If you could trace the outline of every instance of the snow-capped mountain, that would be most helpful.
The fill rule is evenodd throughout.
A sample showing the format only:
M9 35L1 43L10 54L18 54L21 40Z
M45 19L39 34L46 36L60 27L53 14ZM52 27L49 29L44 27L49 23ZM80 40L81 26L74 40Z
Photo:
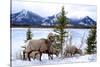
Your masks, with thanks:
M96 25L96 21L95 21L91 18L89 16L85 16L85 17L79 19L77 18L68 18L69 22L70 25L75 26L81 25L82 26L87 26ZM49 16L43 24L46 23L48 23L48 25L52 25L57 24L57 23L56 19L57 21L57 16L50 16L50 18Z
M91 18L88 16L84 16L86 17L83 17L79 19L73 18L69 18L70 20L70 24L77 25L85 26L89 26L96 25L96 21L95 21Z
M17 25L37 25L41 24L44 18L40 16L39 15L34 13L30 11L24 10L21 11L17 13L11 14L11 23Z
M50 26L51 25L52 26L56 24L57 16L58 15L52 15L54 16L49 16L44 19L42 24L40 25L44 25L45 27L45 25Z
M86 25L87 26L91 25L95 25L96 23L96 21L95 21L91 18L88 16L85 17L81 19L79 24Z
M21 11L13 14L11 14L11 23L12 27L13 25L17 26L15 25L20 25L25 26L23 25L34 26L53 26L57 24L57 18L59 15L59 13L55 15L49 16L45 18L42 17L37 14L34 13L30 11L24 10ZM85 17L79 19L75 18L68 18L69 21L69 25L74 26L87 26L96 25L96 21L95 21L91 18L89 16L85 16Z

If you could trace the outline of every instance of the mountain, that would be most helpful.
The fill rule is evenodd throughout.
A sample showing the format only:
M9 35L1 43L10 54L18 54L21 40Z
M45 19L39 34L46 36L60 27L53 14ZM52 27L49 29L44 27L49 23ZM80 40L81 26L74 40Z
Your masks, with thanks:
M91 18L88 16L85 17L81 19L79 24L82 24L88 26L95 25L96 23L96 21L95 21Z
M39 15L34 13L30 11L24 10L21 11L13 14L11 14L11 25L27 25L31 26L40 25L42 23L44 22L42 22L44 18L40 16Z
M31 27L38 26L36 27L43 26L55 26L57 23L57 18L59 15L59 13L55 15L49 16L45 18L42 17L37 14L30 11L24 10L21 11L13 14L11 14L11 25L12 27L17 26L33 26ZM79 19L77 18L68 18L69 22L69 24L67 25L72 26L81 26L79 27L84 26L89 26L90 27L92 25L96 25L96 21L95 21L91 18L89 16L85 16L85 17Z
M54 16L49 16L44 19L42 24L40 25L44 25L45 27L45 25L50 26L52 26L56 24L57 16L58 15L52 15Z
M86 16L82 18L68 18L69 22L69 25L74 26L87 26L96 25L96 21L95 21L91 18L88 16ZM57 20L56 22L57 18L57 15L52 15L54 16L48 16L50 17L46 18L42 25L44 25L48 24L50 27L50 25L54 25L57 24Z

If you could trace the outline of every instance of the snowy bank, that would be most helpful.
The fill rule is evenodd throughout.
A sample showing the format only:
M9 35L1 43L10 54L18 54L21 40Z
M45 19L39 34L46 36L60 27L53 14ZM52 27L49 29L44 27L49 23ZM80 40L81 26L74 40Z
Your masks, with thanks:
M76 56L62 59L62 58L53 57L55 58L52 60L48 60L48 58L46 54L45 53L42 57L42 61L36 60L29 61L17 60L13 60L12 63L12 67L21 67L26 66L24 67L28 66L41 65L54 64L60 64L73 63L78 63L83 62L81 63L86 62L96 62L96 54L87 55L81 56Z

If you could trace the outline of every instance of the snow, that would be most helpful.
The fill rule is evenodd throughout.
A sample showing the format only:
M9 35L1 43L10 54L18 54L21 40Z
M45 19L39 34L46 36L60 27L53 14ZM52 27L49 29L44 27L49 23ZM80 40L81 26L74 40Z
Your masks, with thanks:
M36 60L29 61L17 60L12 61L12 67L19 67L28 66L41 65L55 64L61 64L74 63L83 63L86 62L84 63L89 62L96 62L96 54L87 55L81 56L77 56L65 58L54 57L54 59L52 60L48 60L47 56L45 53L42 57L42 61Z
M54 56L54 59L52 60L48 60L48 56L45 54L43 54L41 63L40 61L36 59L37 60L32 60L31 62L29 61L25 61L21 60L22 58L20 56L21 52L23 49L21 47L26 44L24 42L26 38L26 34L27 28L13 28L11 29L12 31L12 36L11 34L12 40L12 44L11 42L12 46L11 45L12 49L12 54L11 58L12 62L12 67L17 67L15 66L21 67L25 66L38 65L53 64L60 64L67 63L82 62L92 62L96 61L96 54L91 55L77 56L65 58L63 58L65 59L61 58ZM86 40L86 39L88 35L89 29L70 29L68 30L67 28L67 31L71 32L68 34L72 35L73 39L72 41L72 45L74 45L79 48L80 46L83 35L85 32L85 35L83 39ZM45 29L47 28L44 29L44 28L39 29L41 28L33 28L31 29L33 34L33 39L47 38L48 33L52 32L53 33L54 33L52 28L48 29L49 28ZM83 50L86 46L86 43L85 40L81 49ZM65 45L63 46L66 46L66 43L64 43ZM65 40L67 40L66 38Z
M88 26L89 25L83 22L78 23L82 25Z

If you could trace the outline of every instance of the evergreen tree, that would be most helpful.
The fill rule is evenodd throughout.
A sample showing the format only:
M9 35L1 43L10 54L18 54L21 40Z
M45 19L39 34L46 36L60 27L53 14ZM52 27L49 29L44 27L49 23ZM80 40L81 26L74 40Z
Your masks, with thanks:
M57 18L57 24L54 29L55 32L59 34L58 35L57 37L59 37L60 44L59 44L61 51L61 56L63 52L62 53L63 49L63 44L65 35L67 32L65 30L66 27L68 22L68 18L66 18L64 8L64 6L63 6L61 11L58 17Z
M96 27L94 25L89 32L89 37L87 39L87 46L86 50L88 54L95 53L96 51L96 41L97 43L96 38Z
M26 38L25 42L26 42L31 39L32 39L32 33L30 28L29 27L26 33Z

